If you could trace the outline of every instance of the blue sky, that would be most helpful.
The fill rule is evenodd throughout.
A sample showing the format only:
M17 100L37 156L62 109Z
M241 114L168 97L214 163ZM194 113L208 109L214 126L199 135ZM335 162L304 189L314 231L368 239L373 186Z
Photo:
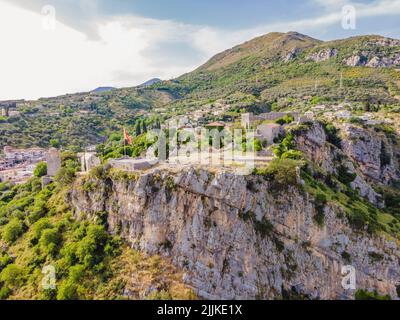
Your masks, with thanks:
M2 53L0 57L0 67L8 80L0 80L0 86L8 90L0 92L0 99L15 97L34 98L91 89L101 85L122 86L134 86L152 77L171 78L189 71L203 63L216 53L257 36L274 31L298 31L322 40L328 40L364 34L379 34L400 39L400 0L282 0L278 1L256 0L59 0L0 0L0 40L14 48L15 52ZM350 4L356 11L356 28L350 31L342 28L342 7ZM49 31L39 27L47 13L42 11L45 5L51 5L54 9L57 28ZM31 43L35 50L35 54L23 55L27 47L26 43Z

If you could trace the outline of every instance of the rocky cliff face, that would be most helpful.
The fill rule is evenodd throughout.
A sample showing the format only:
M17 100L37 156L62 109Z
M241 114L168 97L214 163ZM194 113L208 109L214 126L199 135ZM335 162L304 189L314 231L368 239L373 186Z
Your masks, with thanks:
M261 176L239 176L226 172L213 172L192 168L182 168L178 170L154 170L137 176L119 173L109 173L100 178L87 177L77 181L68 198L77 215L95 219L100 212L107 212L110 232L120 235L133 247L148 253L158 253L171 258L173 262L185 272L184 281L194 288L200 297L208 299L272 299L293 294L307 295L312 298L328 299L339 298L352 298L355 291L342 289L341 267L350 264L356 269L357 289L377 290L380 294L389 294L396 299L396 286L400 284L400 249L396 242L380 236L373 236L352 230L339 207L329 203L324 207L325 227L318 227L313 220L316 210L312 197L299 186L292 186L280 191ZM323 151L314 158L323 157Z
M344 168L351 174L355 175L354 179L351 183L351 187L359 192L362 197L364 197L374 204L380 204L380 195L374 191L373 184L378 183L389 185L394 183L400 180L399 159L400 150L397 145L386 136L385 133L376 131L371 128L365 128L349 124L341 125L336 146L330 142L322 124L315 123L308 127L303 133L295 137L297 148L305 154L306 158L320 167L327 172L338 175L340 170Z
M356 49L351 56L346 57L343 62L347 65L352 67L359 66L365 66L374 68L398 66L400 63L400 54L399 49L400 45L400 41L396 39L385 38L381 38L377 37L379 38L369 40L362 44L363 49L359 50Z
M325 49L315 53L311 54L308 58L307 56L307 60L311 60L315 62L320 62L328 60L333 57L337 56L338 52L338 50L336 49Z

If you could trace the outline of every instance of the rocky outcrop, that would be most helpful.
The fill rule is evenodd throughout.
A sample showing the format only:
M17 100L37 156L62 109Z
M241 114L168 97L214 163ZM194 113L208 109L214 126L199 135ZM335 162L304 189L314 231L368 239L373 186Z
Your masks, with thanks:
M365 59L365 57L360 55L353 55L348 58L345 59L344 62L347 66L355 67L358 66L362 66L366 64Z
M377 38L379 39L374 39L376 40L366 42L366 46L374 46L389 47L393 47L400 46L400 40L396 39L386 38Z
M341 139L340 148L330 143L322 125L316 122L301 134L295 137L298 150L303 152L308 160L317 165L327 172L333 174L338 175L340 168L345 167L350 174L355 174L355 178L351 185L352 189L358 191L361 196L367 199L374 204L379 204L380 200L380 195L374 191L373 183L382 183L388 185L396 181L400 180L398 157L399 151L397 146L390 141L383 133L379 134L374 129L368 129L349 124L346 124L341 127Z
M283 57L283 61L285 62L289 62L295 59L297 56L301 51L300 49L296 48L293 49Z
M346 123L343 127L344 138L342 141L343 150L347 156L355 162L363 175L365 177L379 183L388 184L400 179L398 157L395 155L399 153L398 147L387 138L384 133L379 133L371 129L367 129Z
M69 196L69 201L75 209L75 215L95 219L99 212L107 212L110 231L119 235L133 247L148 253L159 253L172 259L173 263L185 272L184 281L192 287L200 297L208 299L275 299L289 293L306 295L313 299L353 298L355 291L342 288L341 266L350 264L356 269L357 289L377 290L380 294L389 294L395 299L400 277L400 252L397 244L385 238L353 231L344 217L342 210L334 204L327 204L324 209L325 227L320 227L312 220L316 213L313 198L298 186L292 186L279 190L260 175L240 176L221 171L213 172L192 168L181 168L175 171L154 169L138 176L111 175L100 179L88 177L77 181ZM89 183L92 188L84 188Z
M342 61L348 66L354 67L359 66L365 66L375 68L379 68L384 67L384 68L396 66L400 65L400 53L393 55L389 56L385 56L379 55L381 56L365 53L367 54L356 54L349 57Z
M358 191L362 197L364 197L374 204L378 204L380 197L366 181L362 173L357 171L357 168L341 149L328 142L328 138L322 125L316 122L301 134L295 137L297 149L303 152L305 156L310 162L314 163L323 170L330 174L338 175L341 167L345 167L350 174L356 174L354 181L351 184L352 189Z
M307 57L307 60L311 60L316 62L320 62L328 60L338 55L338 50L333 48L328 48L330 49L325 49L318 52L314 53Z

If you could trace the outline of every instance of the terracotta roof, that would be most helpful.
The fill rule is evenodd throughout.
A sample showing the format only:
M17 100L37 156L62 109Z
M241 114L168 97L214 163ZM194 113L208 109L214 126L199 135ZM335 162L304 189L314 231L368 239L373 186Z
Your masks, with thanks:
M215 121L217 122L212 122L208 124L207 125L207 126L212 127L224 127L227 125L223 122L221 122Z

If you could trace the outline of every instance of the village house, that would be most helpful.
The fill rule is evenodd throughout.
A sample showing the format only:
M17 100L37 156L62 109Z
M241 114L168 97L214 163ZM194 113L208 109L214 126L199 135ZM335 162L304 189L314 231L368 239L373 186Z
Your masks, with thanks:
M17 113L19 113L14 109L16 109L18 105L25 102L25 100L12 100L8 101L0 101L1 116L5 117L9 117L10 115L14 115Z
M314 120L315 116L315 115L313 111L307 111L306 113L305 111L304 117L310 120Z
M312 110L317 112L320 111L324 111L326 110L326 106L324 105L318 105L313 107L312 106Z
M5 146L3 149L4 155L4 159L7 161L16 163L19 162L26 162L30 163L39 162L45 159L46 150L41 148L18 149L14 148L10 146Z
M284 130L282 126L278 124L274 123L265 123L260 125L258 125L256 130L255 137L263 142L267 142L269 144L273 144L275 138L276 138L280 137L278 136L284 133Z
M335 113L335 117L338 119L346 119L346 120L350 119L352 115L350 111L346 110L341 110L343 111L339 111Z

